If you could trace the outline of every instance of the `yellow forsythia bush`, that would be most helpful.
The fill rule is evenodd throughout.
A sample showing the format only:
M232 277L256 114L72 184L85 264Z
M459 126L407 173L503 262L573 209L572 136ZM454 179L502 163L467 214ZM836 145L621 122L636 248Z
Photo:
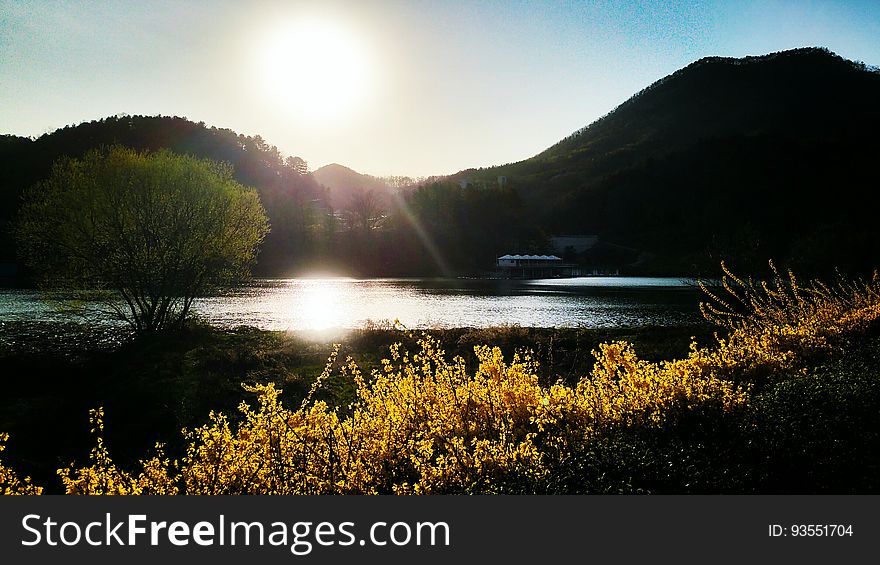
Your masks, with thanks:
M223 415L212 414L209 424L188 432L189 448L173 474L161 457L146 461L140 475L131 475L114 467L99 441L89 467L61 471L69 493L166 493L209 494L428 493L503 492L513 479L536 484L552 471L551 463L611 426L661 426L678 409L709 405L728 411L747 402L745 391L712 376L695 376L681 363L652 364L638 359L628 343L602 345L593 374L574 387L558 384L548 387L539 385L535 361L523 354L506 363L499 348L475 347L479 367L474 375L468 374L460 357L449 362L435 340L425 336L420 342L421 350L413 355L394 345L390 357L367 383L354 363L343 366L343 372L357 383L357 402L343 411L320 402L307 402L297 410L284 409L275 386L258 387L259 405L255 410L242 403L243 421L234 429Z
M162 445L156 445L157 456L145 461L141 461L142 471L139 476L134 476L118 468L113 462L103 442L103 409L90 410L91 431L96 435L96 445L90 453L91 466L76 469L70 468L59 469L58 473L68 494L123 495L152 494L178 494L177 482L169 476L170 461L162 457Z
M40 495L43 488L32 485L30 478L19 479L16 473L11 469L7 467L0 460L0 494L7 495ZM0 453L6 448L5 444L9 437L8 434L0 433Z
M783 276L770 261L773 278L769 281L744 280L734 275L722 262L722 268L725 274L721 281L724 297L701 284L710 301L701 305L702 314L706 319L731 330L727 338L719 339L718 347L691 352L690 358L701 358L704 366L714 374L726 378L755 380L759 377L786 370L804 370L806 363L818 355L829 355L840 345L840 338L863 332L880 319L880 279L876 272L869 282L839 279L833 287L818 280L802 285L790 271Z

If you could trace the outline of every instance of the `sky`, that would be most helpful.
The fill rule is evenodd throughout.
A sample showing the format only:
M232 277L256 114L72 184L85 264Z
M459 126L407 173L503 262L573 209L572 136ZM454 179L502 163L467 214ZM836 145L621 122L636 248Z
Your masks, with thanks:
M647 85L704 56L742 57L807 46L823 46L847 58L880 66L880 2L756 1L460 1L447 0L271 1L67 1L37 2L0 0L0 133L37 137L65 126L118 114L173 115L263 138L286 155L300 156L314 169L335 162L372 175L430 176L518 161L534 155L605 114Z

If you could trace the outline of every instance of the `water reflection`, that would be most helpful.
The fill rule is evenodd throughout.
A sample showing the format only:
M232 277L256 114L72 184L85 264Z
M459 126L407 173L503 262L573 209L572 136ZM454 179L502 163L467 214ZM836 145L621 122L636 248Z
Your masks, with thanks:
M506 324L547 327L607 327L681 324L699 320L698 303L702 295L691 282L678 279L607 277L523 281L452 279L264 279L222 295L198 300L193 308L203 319L220 326L249 325L272 330L324 330L362 327L365 323L398 320L410 328L439 327L481 327ZM69 314L60 314L41 301L34 291L0 290L0 320L70 320Z
M665 325L692 322L699 318L697 306L701 294L687 281L667 279L591 277L579 279L554 279L530 281L506 281L451 279L293 279L263 280L224 296L204 299L197 302L196 309L203 317L218 325L252 325L268 329L291 330L317 330L360 327L369 322L398 320L409 328L470 326L477 327L506 324L549 327L599 327Z

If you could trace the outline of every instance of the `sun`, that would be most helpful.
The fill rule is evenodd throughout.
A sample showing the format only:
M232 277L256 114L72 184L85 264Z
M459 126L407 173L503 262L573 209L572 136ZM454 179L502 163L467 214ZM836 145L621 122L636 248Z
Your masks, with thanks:
M324 123L348 119L366 103L373 87L374 73L365 43L352 31L339 22L316 18L310 18L280 25L263 36L259 51L260 87L273 102L301 120Z

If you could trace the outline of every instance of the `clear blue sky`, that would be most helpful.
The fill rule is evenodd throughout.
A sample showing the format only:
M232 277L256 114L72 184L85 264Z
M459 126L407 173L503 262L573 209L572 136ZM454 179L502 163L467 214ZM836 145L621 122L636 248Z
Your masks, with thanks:
M371 174L432 175L520 160L540 151L607 112L643 87L703 56L747 56L805 46L825 46L845 57L880 66L880 2L752 1L697 2L635 1L296 1L197 1L35 2L0 0L0 132L35 137L63 126L117 114L177 115L247 134L259 134L286 154L303 156L314 168L334 161Z

